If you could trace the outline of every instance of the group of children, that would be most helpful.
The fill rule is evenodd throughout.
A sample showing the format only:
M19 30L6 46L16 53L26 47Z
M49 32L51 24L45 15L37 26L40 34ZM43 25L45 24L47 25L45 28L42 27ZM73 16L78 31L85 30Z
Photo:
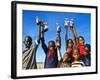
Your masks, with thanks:
M66 50L62 58L61 53L61 38L59 33L57 36L56 41L50 40L48 43L48 45L46 45L44 36L45 32L45 26L42 30L41 27L39 24L41 24L41 22L38 22L38 38L35 42L33 46L31 48L32 42L32 38L30 36L26 36L24 40L25 48L24 50L23 48L22 61L22 69L37 69L36 56L36 52L39 44L41 43L41 45L44 51L45 55L44 68L55 68L59 67L57 68L62 67L75 67L86 66L90 66L91 64L91 48L90 44L85 44L85 42L84 37L80 36L76 39L78 39L78 43L77 46L74 46L74 40L70 39L66 40ZM58 33L60 32L59 30ZM42 54L41 52L40 54Z
M64 54L62 61L60 65L60 67L75 67L86 66L90 66L91 64L91 48L90 44L84 44L85 42L84 38L81 36L78 37L78 42L79 42L77 46L78 47L74 47L73 40L72 39L68 39L67 44L67 48L65 53Z

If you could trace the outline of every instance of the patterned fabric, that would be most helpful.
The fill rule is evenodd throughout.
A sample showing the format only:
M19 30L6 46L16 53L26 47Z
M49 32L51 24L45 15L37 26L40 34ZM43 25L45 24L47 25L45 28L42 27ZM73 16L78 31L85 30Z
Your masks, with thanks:
M84 66L84 62L80 61L74 61L76 62L72 62L71 67L80 67Z
M36 69L37 68L36 61L36 51L38 46L35 42L34 47L30 48L26 48L23 50L22 59L22 69Z

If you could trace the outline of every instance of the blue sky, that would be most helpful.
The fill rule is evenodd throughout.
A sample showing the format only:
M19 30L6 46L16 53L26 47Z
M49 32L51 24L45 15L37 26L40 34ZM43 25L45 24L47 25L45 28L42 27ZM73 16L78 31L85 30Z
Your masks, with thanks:
M61 42L62 46L61 47L61 51L62 55L64 54L65 50L65 34L64 21L66 17L70 20L71 19L73 18L74 20L76 31L78 36L80 36L80 35L84 37L85 39L85 43L89 43L90 45L91 41L91 35L90 37L91 31L91 14L87 13L81 13L65 12L56 12L40 11L35 11L27 10L23 10L23 14L22 12L23 16L22 17L23 21L22 19L23 25L22 24L23 28L23 32L22 30L23 39L24 41L25 36L29 36L28 35L32 37L33 43L34 45L34 42L37 38L38 32L38 28L36 24L36 16L37 16L44 21L46 21L48 26L48 30L45 34L45 40L47 45L48 43L48 41L51 40L55 40L56 38L56 23L59 23L61 27ZM45 55L43 49L41 47L41 43L39 46L36 55L37 53L36 60L37 58L37 62L44 62L45 58ZM68 38L72 38L73 40L73 36L71 31L69 27L68 32ZM24 48L24 45L23 46Z

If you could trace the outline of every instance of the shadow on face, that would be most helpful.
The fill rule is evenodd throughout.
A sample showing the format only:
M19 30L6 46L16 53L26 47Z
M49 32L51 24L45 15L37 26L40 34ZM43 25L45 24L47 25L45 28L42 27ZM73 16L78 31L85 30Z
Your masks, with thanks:
M91 52L90 47L90 45L86 44L85 46L85 50L84 54L85 56L89 56Z
M30 47L32 43L32 38L30 36L26 36L24 42L26 48L30 48Z
M73 41L74 40L70 39L66 42L68 43L68 47L73 47Z
M55 48L55 42L53 41L49 41L48 46L49 51L50 50L54 50Z
M85 44L83 43L85 42L83 36L79 36L78 40L79 38L79 43L81 44Z
M76 61L79 60L79 50L78 49L74 49L73 51L73 55L72 55L74 60Z

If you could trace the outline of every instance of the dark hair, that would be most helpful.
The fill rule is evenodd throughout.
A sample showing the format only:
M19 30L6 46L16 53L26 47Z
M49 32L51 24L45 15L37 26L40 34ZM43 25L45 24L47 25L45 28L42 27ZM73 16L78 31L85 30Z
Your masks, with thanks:
M32 38L30 36L26 36L24 40L24 44L27 37L30 43L31 45L32 43Z
M71 41L73 45L72 46L73 48L74 43L72 39L68 39L66 45L67 46L66 50L67 50L69 41Z
M73 40L72 39L68 39L67 42L71 41L73 44Z
M51 40L48 42L48 44L52 43L55 49L55 46L56 48L55 41Z
M79 42L79 38L82 38L85 43L85 40L83 36L79 36L78 38L78 42Z
M85 48L86 46L90 52L91 50L91 45L89 44L85 44Z

